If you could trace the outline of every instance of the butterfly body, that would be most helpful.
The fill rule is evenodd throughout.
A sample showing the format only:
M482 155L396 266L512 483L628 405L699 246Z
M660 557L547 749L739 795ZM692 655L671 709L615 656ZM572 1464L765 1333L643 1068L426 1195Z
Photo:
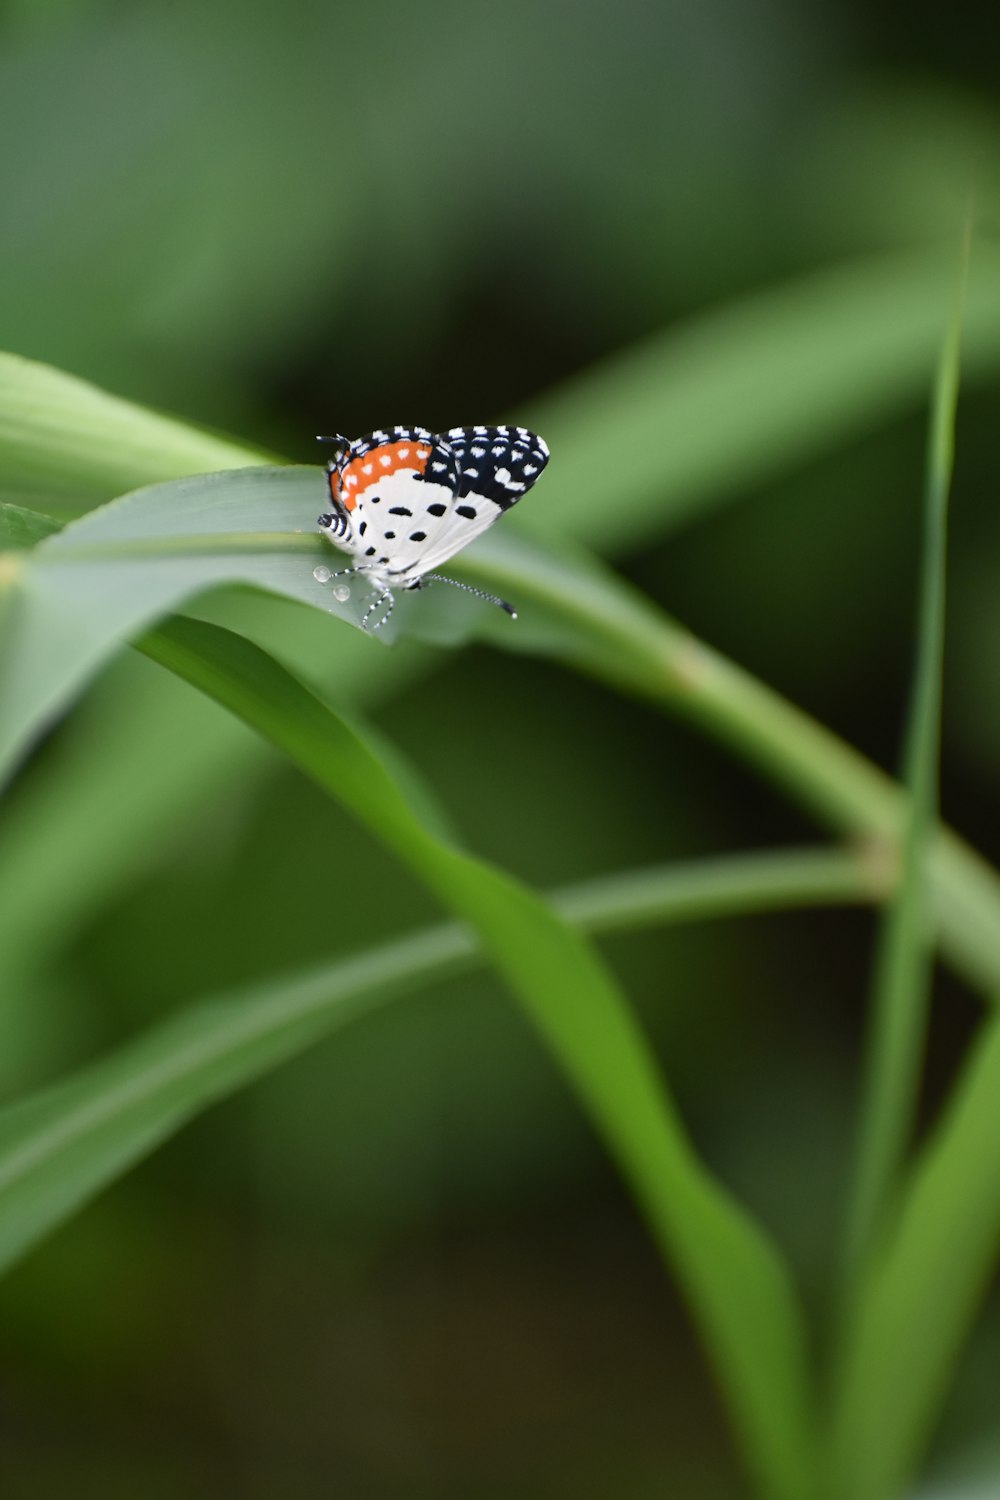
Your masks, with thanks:
M331 542L354 560L347 572L365 575L377 595L363 623L384 603L388 607L372 629L379 629L392 613L394 589L413 589L433 581L456 583L431 572L487 529L534 484L548 461L548 449L541 439L521 426L483 426L451 428L446 435L435 435L425 428L397 426L350 441L337 437L337 453L327 466L331 509L318 523ZM491 595L470 589L513 613L511 607Z

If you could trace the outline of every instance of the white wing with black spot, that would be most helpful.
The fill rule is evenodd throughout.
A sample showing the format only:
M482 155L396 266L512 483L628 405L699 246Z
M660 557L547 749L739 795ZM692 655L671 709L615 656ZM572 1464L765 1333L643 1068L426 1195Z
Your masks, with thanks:
M388 583L412 584L461 550L517 502L537 480L549 459L545 442L523 427L485 425L453 428L444 436L435 436L426 429L398 426L346 443L336 461L329 466L329 484L334 510L319 521L332 543L355 558L357 567Z
M548 462L549 453L544 441L523 427L482 425L453 428L437 440L451 452L457 473L452 503L440 519L440 525L420 543L421 550L407 574L410 579L424 575L448 560L491 526L532 487Z

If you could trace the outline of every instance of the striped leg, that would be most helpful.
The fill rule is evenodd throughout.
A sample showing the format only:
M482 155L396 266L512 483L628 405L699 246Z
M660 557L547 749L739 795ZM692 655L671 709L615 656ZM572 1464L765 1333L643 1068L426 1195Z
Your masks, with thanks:
M362 618L362 624L363 628L373 633L383 627L391 616L394 606L394 596L391 590L387 588L375 596ZM388 600L388 606L383 615L373 625L369 626L369 617Z

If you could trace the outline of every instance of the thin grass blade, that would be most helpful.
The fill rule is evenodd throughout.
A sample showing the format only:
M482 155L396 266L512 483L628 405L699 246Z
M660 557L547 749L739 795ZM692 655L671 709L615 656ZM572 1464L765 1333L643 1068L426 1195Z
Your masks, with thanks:
M932 963L932 915L926 879L926 858L935 818L944 626L947 509L953 469L963 310L971 244L971 221L966 228L957 292L937 368L928 456L924 555L916 671L905 758L910 795L899 890L884 922L878 963L856 1186L849 1223L845 1328L836 1377L831 1466L836 1492L871 1500L896 1493L926 1439L953 1360L969 1322L1000 1227L1000 1194L976 1180L977 1202L966 1201L971 1173L978 1173L981 1161L964 1153L980 1147L985 1129L982 1077L997 1087L996 1021L989 1022L986 1041L930 1151L898 1203L900 1170L912 1128L924 1049ZM994 1133L1000 1124L995 1092L985 1108ZM949 1216L935 1221L932 1210L942 1210ZM954 1238L968 1228L969 1243Z
M340 1026L413 989L484 963L482 952L469 928L448 922L326 965L195 1003L96 1064L35 1097L0 1110L0 1272L7 1269L83 1203L213 1103L255 1080ZM625 872L552 892L551 905L574 925L597 935L808 905L868 902L878 898L877 880L859 851L792 848Z
M912 1127L922 1066L933 957L932 909L925 867L937 817L937 793L945 617L947 514L954 459L954 430L958 396L962 325L969 266L970 240L967 232L962 256L958 290L938 363L932 409L926 484L923 556L914 678L904 754L903 783L909 794L903 838L900 882L881 929L871 1008L872 1023L862 1106L856 1182L849 1215L847 1255L850 1269L857 1272L869 1251L895 1185Z

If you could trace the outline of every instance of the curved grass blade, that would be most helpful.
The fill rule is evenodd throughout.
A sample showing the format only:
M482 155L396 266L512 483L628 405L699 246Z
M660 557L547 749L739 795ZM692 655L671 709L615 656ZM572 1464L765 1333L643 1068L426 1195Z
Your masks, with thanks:
M894 877L898 866L898 840L905 824L906 800L902 789L875 765L812 718L693 635L595 559L570 546L512 536L509 530L489 534L474 554L457 561L456 570L499 592L515 593L522 605L515 632L498 631L488 619L481 628L495 644L556 657L622 690L644 698L690 722L752 766L829 829L866 840ZM1000 874L950 830L939 825L928 851L936 925L943 952L963 976L990 1001L1000 990Z
M364 742L277 663L239 637L193 621L175 620L143 641L142 649L256 728L381 839L447 907L474 929L485 952L533 1021L615 1159L686 1293L707 1345L745 1455L767 1495L799 1500L809 1491L813 1440L803 1328L786 1269L757 1227L711 1178L693 1152L649 1052L614 982L587 947L539 898L497 870L439 840L423 825Z
M48 718L68 702L115 649L159 614L211 584L236 579L331 609L330 591L312 578L312 567L331 553L323 538L295 532L322 481L319 470L291 469L216 475L148 489L93 513L27 553L0 562L0 766L13 764ZM494 620L494 611L439 594L400 599L400 613L411 605L409 624L419 626L424 607L452 609L451 636L482 634L505 647L555 656L630 693L641 695L700 726L835 830L880 844L890 865L906 807L897 786L863 757L785 700L694 637L592 557L563 540L557 545L514 535L508 527L496 528L455 561L454 571L519 600L519 621ZM936 913L944 949L965 976L988 996L1000 989L1000 876L952 834L939 829L931 855ZM387 654L371 648L374 672ZM204 541L190 529L205 526Z
M779 476L829 448L868 432L922 398L940 341L940 310L955 279L951 256L896 256L832 267L696 317L568 382L519 417L544 434L554 457L546 476L546 505L518 511L515 527L569 535L607 554L623 553ZM996 369L1000 358L1000 254L986 245L970 282L966 322L967 375L973 379ZM614 504L614 526L608 526L608 486L628 502Z
M472 931L448 922L329 964L192 1004L108 1057L29 1100L0 1110L0 1272L5 1270L84 1202L211 1104L260 1077L319 1038L394 997L484 962ZM793 848L624 872L553 892L549 900L569 922L596 935L758 912L877 900L877 875L858 851Z

